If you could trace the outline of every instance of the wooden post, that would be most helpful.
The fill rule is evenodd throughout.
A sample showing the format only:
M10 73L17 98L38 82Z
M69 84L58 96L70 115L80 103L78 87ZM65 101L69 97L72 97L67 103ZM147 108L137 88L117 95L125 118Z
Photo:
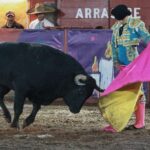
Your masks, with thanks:
M111 26L111 13L109 12L111 12L110 8L111 10L110 1L111 0L108 0L108 27L110 30Z
M64 30L64 53L68 53L68 29L66 27Z
M149 107L150 107L150 82L148 82L147 85L147 89L146 102L146 106Z

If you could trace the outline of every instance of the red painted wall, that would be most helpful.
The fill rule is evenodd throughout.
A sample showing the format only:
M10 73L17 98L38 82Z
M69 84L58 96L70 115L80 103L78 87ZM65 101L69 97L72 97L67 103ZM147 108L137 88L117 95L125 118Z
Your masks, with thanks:
M96 9L108 8L108 0L74 0L57 0L58 8L60 8L62 12L64 12L65 15L61 18L60 19L60 23L62 26L77 27L86 27L95 28L97 26L103 26L107 28L108 26L108 18L100 19L95 16L95 18L93 18L94 13L92 12L96 11ZM77 17L79 18L76 18L78 9L82 10L82 12L83 18ZM89 12L91 14L91 18L87 16L85 16L85 12L88 11L88 8L91 13ZM101 11L100 14L101 16Z
M119 4L124 4L128 5L128 7L132 8L132 14L135 15L139 13L141 17L142 20L145 21L147 28L150 28L150 21L149 17L150 11L150 4L148 0L93 0L69 0L57 0L57 6L63 11L65 15L63 17L59 18L60 23L62 26L71 27L87 27L94 28L97 26L102 26L106 28L108 28L114 23L114 19L109 19L110 17L109 18L105 17L105 12L104 8L106 9L109 17L110 9ZM82 11L83 18L76 18L77 10L80 8ZM85 13L86 9L89 9L91 12L91 18L86 18ZM99 19L96 15L96 18L94 18L94 11L96 11L96 9L99 9ZM103 16L104 18L101 17Z
M149 0L29 0L30 2L30 7L34 7L36 3L45 2L52 2L57 4L58 9L60 9L63 13L64 14L57 19L57 23L61 26L67 27L71 27L90 28L94 28L97 26L102 26L105 28L110 28L112 24L113 24L115 20L114 19L110 19L110 10L115 6L119 4L125 4L132 9L132 12L133 16L138 15L140 15L142 20L146 23L146 27L150 30L150 21L149 17L150 11L150 5ZM30 20L34 19L35 17L31 15Z

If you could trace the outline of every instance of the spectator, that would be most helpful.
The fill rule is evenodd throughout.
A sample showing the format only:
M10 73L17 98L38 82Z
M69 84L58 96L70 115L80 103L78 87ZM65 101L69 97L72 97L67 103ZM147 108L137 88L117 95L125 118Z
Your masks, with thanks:
M8 11L6 14L7 20L6 24L3 26L1 27L3 28L13 28L20 29L24 29L23 25L20 24L15 21L15 13L11 11Z
M44 29L52 27L54 27L54 24L45 18L45 14L47 13L51 13L55 11L55 9L51 7L45 6L47 5L37 3L35 6L35 7L32 11L31 9L26 12L30 15L36 15L37 19L33 20L29 25L29 29Z

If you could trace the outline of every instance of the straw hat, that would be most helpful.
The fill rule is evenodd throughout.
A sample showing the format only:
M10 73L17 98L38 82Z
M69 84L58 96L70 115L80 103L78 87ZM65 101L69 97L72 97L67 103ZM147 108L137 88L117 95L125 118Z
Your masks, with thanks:
M56 11L56 8L52 7L53 6L49 6L45 4L36 3L35 7L32 8L27 11L27 14L31 15L34 14L47 13L51 13Z

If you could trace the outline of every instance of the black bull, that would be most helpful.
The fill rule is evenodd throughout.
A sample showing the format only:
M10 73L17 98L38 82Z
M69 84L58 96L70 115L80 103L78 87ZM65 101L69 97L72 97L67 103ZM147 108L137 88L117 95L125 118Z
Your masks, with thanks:
M24 120L23 127L27 126L33 122L38 111L42 105L48 105L57 98L63 98L65 103L69 106L70 111L74 113L78 113L86 100L92 93L94 89L101 91L99 87L97 87L95 80L87 74L83 68L75 59L70 56L51 47L43 45L38 44L20 43L1 43L0 46L0 105L2 108L4 115L6 119L10 124L11 120L11 116L9 111L5 105L3 99L5 94L7 94L11 89L14 90L15 95L14 102L14 118L11 124L11 127L19 127L19 118L23 110L24 102L27 97L33 104L33 109L30 115Z

